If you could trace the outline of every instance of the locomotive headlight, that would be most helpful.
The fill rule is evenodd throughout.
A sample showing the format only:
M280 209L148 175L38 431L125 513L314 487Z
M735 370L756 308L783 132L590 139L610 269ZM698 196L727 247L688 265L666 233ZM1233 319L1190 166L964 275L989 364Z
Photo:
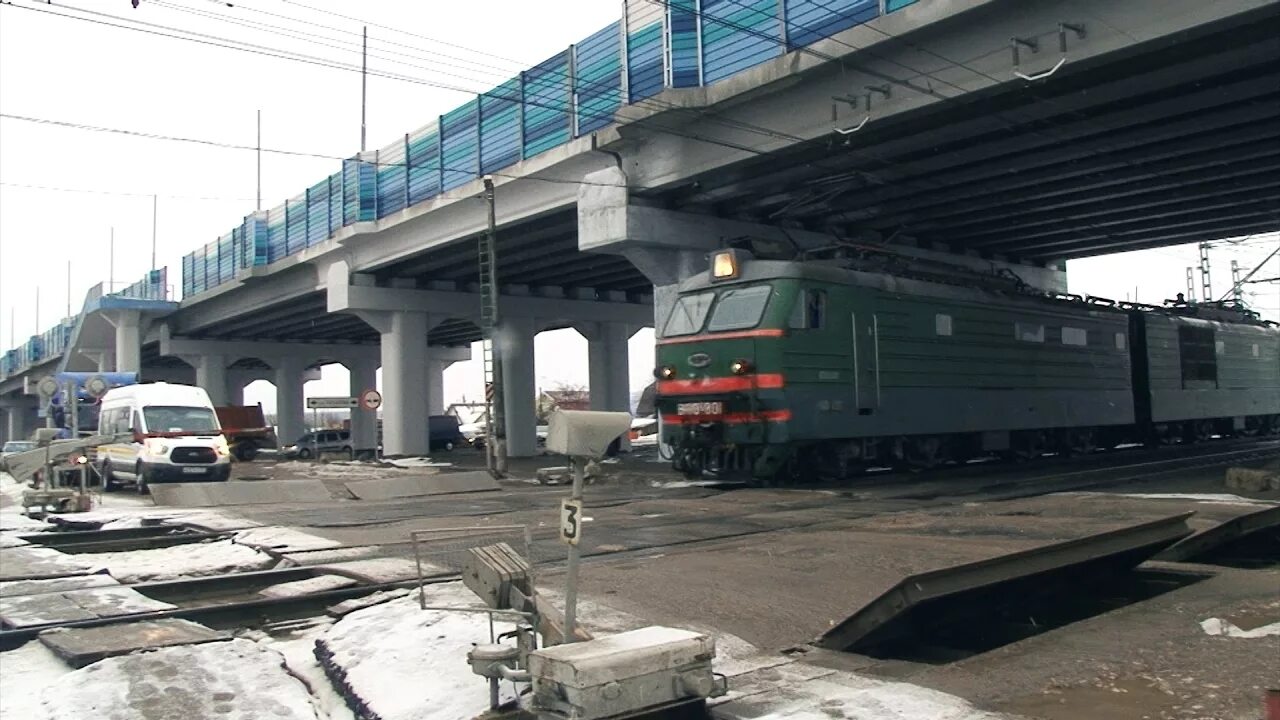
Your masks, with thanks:
M660 366L654 370L655 377L661 380L670 380L676 376L676 367L669 365Z
M737 359L732 362L729 367L732 374L737 375L744 375L750 372L752 368L750 361L743 359Z
M715 253L712 257L712 278L718 280L729 279L737 277L739 273L739 267L737 257L733 251L723 251Z

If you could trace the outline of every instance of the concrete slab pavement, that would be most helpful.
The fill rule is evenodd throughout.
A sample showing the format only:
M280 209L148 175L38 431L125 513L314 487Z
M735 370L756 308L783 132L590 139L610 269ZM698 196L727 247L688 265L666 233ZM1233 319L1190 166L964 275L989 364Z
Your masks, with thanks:
M125 655L138 650L204 643L231 639L229 635L186 620L170 618L127 624L85 628L57 628L41 633L38 640L74 668L80 668L107 657Z
M469 471L464 472L364 480L348 481L345 485L346 489L360 500L382 500L406 497L417 497L444 494L499 490L499 484L487 471Z
M190 483L158 484L151 486L151 493L156 505L180 507L205 507L284 503L303 503L326 502L333 500L332 494L323 483L317 480L283 480L279 481L235 481L223 483Z

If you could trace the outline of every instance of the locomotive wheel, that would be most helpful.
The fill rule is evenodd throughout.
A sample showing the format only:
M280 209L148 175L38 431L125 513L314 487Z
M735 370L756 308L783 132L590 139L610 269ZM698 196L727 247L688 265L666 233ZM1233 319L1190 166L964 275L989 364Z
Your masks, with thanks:
M1093 430L1083 429L1072 429L1065 431L1063 446L1063 450L1066 454L1073 455L1087 455L1092 453L1096 448L1096 444Z
M928 469L936 467L941 461L943 456L942 452L944 444L942 439L935 436L928 436L917 438L907 438L905 445L905 458L910 467L916 469Z

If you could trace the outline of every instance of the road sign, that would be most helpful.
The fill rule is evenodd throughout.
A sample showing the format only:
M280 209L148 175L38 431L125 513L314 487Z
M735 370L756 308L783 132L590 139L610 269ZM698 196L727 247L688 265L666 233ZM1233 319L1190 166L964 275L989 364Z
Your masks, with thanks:
M563 499L561 503L560 526L560 538L566 544L575 546L579 543L581 532L582 504L581 500Z
M382 395L375 389L371 388L364 391L360 396L359 400L360 406L367 410L376 410L382 405Z
M358 399L354 397L312 397L307 399L307 407L310 409L339 409L354 408L358 407L359 403Z

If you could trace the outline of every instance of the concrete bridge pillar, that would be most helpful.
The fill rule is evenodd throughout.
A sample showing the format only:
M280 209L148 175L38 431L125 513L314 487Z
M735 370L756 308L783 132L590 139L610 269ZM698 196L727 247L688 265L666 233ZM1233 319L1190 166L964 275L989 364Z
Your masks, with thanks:
M291 444L298 440L306 430L303 387L305 362L300 358L284 356L274 363L277 406L276 410L277 422L277 435L282 445Z
M402 311L360 313L361 317L381 334L381 359L383 375L383 448L386 455L428 455L427 418L430 406L429 357L427 342L427 331L446 318L431 313Z
M536 382L534 348L534 340L537 325L533 317L506 317L501 320L497 329L496 342L502 367L507 454L511 457L530 457L537 454L536 418Z
M230 396L228 384L227 359L225 355L204 355L195 360L196 385L204 389L208 394L214 406L224 406L230 404ZM240 394L242 400L243 395L242 390Z
M369 410L359 407L351 410L351 445L357 452L374 450L377 446L377 433L376 422L378 414L376 410ZM375 388L378 363L376 359L371 358L366 360L352 361L346 364L350 375L349 388L350 395L357 398L366 390Z
M141 357L142 313L137 310L104 310L104 316L115 328L115 370L119 372L130 372L141 373Z
M629 341L634 329L626 323L614 322L598 322L576 325L575 329L588 341L588 358L590 405L591 410L626 412L630 413ZM629 438L623 435L621 449L630 449Z

